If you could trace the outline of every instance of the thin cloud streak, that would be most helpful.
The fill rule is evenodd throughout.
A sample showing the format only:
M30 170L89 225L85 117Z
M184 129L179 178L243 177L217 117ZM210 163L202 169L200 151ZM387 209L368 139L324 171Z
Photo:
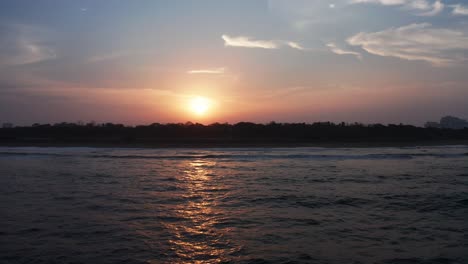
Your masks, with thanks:
M264 40L254 40L249 37L243 36L232 37L228 35L222 35L222 39L224 40L224 45L228 47L234 47L253 48L274 49L278 49L284 46L287 46L294 49L301 50L305 50L305 48L300 44L296 42L290 41L286 41Z
M364 4L368 3L373 4L380 4L386 6L403 6L408 9L418 10L421 11L426 11L417 15L423 16L434 16L442 12L444 8L444 4L439 0L435 1L432 3L426 0L350 0L350 4Z
M351 55L355 56L360 60L362 60L362 56L360 53L349 50L342 49L338 47L337 47L335 43L328 43L326 46L334 53L340 55Z
M385 5L402 5L407 3L409 1L403 0L351 0L351 3L357 3L355 4L362 3L375 3Z
M300 44L295 42L290 41L286 43L288 44L287 45L292 48L300 50L304 50L304 49Z
M435 66L446 66L458 63L467 59L457 51L468 50L468 37L464 32L443 28L434 28L431 24L425 23L421 24L412 24L397 28L390 28L382 31L370 33L361 32L347 39L348 44L355 46L359 46L371 54L388 57L395 57L407 60L418 60L428 62Z
M226 35L222 35L222 39L223 39L225 43L224 45L227 46L235 47L254 48L272 49L276 49L279 47L278 46L275 42L271 41L261 40L253 40L248 37L242 36L237 37L233 37Z
M223 67L219 68L216 68L204 69L190 70L186 72L189 74L224 74L225 72L225 68Z

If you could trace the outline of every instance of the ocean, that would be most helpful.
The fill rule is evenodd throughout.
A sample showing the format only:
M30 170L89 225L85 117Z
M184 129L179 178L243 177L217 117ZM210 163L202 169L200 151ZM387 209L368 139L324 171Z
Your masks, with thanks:
M425 263L468 263L468 146L432 146L399 148L284 148L156 149L0 147L0 263L309 263Z

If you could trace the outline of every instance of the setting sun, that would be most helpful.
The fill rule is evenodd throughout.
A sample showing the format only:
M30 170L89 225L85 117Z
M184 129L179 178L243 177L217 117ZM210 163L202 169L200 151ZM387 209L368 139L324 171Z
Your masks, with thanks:
M198 115L202 115L206 113L208 111L212 104L211 100L207 98L203 97L196 97L190 100L190 110L194 113Z

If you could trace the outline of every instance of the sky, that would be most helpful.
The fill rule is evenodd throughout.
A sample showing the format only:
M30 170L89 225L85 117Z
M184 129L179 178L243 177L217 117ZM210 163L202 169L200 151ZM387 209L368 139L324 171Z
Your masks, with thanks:
M436 121L446 114L468 119L468 0L238 0L234 1L218 0L137 0L2 0L0 4L0 122L11 122L17 125L64 122L108 122L130 124L172 123L189 121L207 124L215 122L315 122L319 121L377 123L402 123L420 125L427 121Z

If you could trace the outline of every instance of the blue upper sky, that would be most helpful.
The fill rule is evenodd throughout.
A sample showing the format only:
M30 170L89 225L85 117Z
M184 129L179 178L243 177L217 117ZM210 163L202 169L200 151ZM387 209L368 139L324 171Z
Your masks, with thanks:
M86 121L136 123L196 121L203 122L271 121L288 122L340 121L374 123L404 123L421 124L448 114L468 118L468 0L318 0L201 1L111 0L107 1L53 0L5 0L0 2L0 122L23 124L81 120ZM210 109L205 116L194 115L186 107L195 96L209 99Z

